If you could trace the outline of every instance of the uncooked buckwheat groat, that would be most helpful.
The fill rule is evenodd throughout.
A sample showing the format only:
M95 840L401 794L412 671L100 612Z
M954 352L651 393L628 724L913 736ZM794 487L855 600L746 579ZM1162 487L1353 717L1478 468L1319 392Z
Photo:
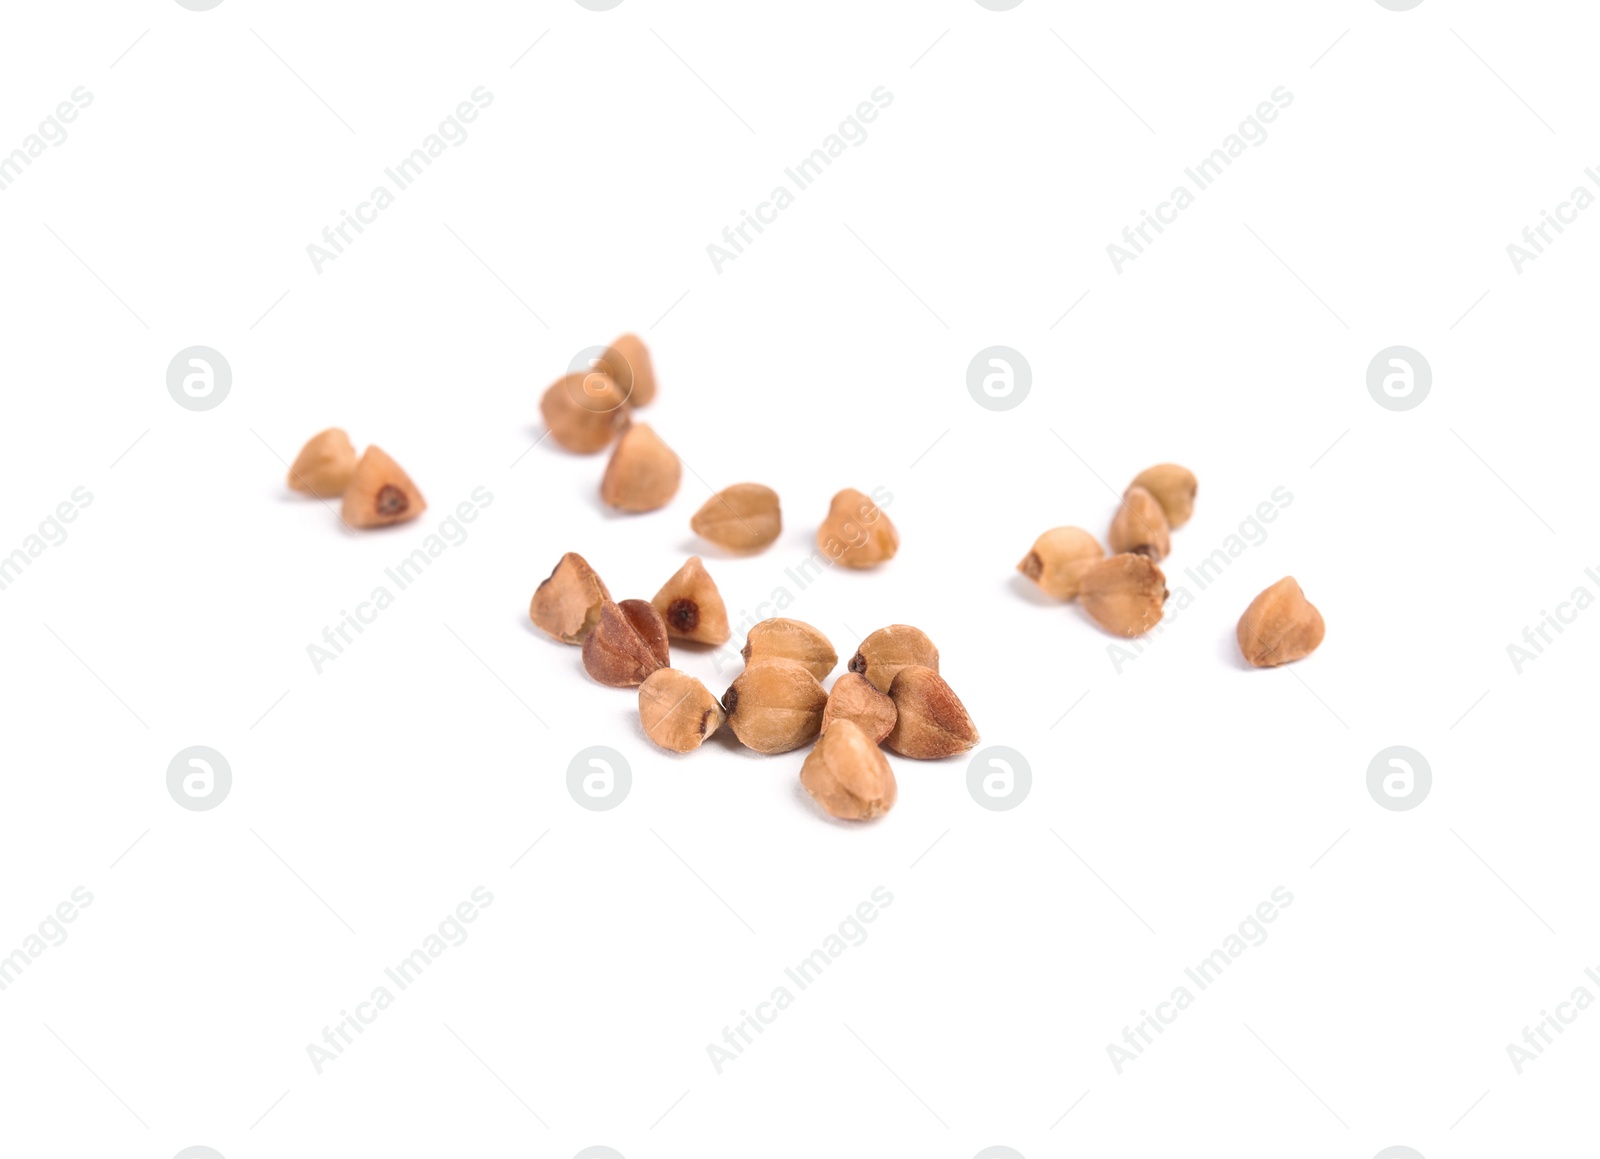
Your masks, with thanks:
M617 603L607 600L602 604L599 621L583 642L583 662L586 670L597 682L614 687L632 687L641 684L651 674L669 663L668 638L664 622L651 604L643 600L631 599Z
M1255 667L1276 666L1304 658L1319 646L1325 635L1324 620L1317 608L1310 603L1294 577L1285 577L1260 593L1248 607L1238 623L1236 635L1242 654Z
M753 664L732 683L722 699L728 723L740 741L753 750L764 753L778 753L790 751L814 740L820 733L821 721L827 702L827 694L812 674L799 664L782 660L765 660Z
M601 605L611 598L604 582L580 554L568 552L561 559L550 575L536 590L530 605L530 617L533 623L555 638L569 644L581 644L600 618Z
M861 644L848 666L850 671L861 674L879 691L888 692L896 674L907 665L919 665L937 672L939 668L939 652L927 635L917 628L908 625L896 624L874 631Z
M725 714L721 705L699 680L673 668L661 668L650 675L639 687L639 708L641 724L648 737L659 746L673 752L686 753L695 749L724 723Z
M291 489L326 499L342 496L356 470L357 458L356 452L346 432L338 428L331 428L316 435L304 445L289 471L287 482Z
M625 397L615 383L604 373L592 370L567 375L553 383L541 397L541 413L552 437L561 447L577 453L589 454L603 450L630 421Z
M819 680L826 678L837 662L837 653L826 636L810 624L788 618L773 618L760 622L750 629L741 655L748 666L767 659L789 660L798 663Z
M1070 600L1077 596L1082 577L1088 568L1105 556L1104 550L1092 535L1080 528L1065 526L1051 529L1039 536L1028 555L1018 564L1018 571L1036 582L1044 592L1059 599Z
M757 551L771 544L781 532L781 514L778 494L770 488L757 483L740 483L729 487L711 497L691 519L691 527L698 535L719 546L736 551Z
M1128 489L1113 520L1108 538L1109 545L1113 553L1131 553L1146 556L1157 562L1170 554L1171 543L1167 521L1161 505L1151 493L1141 486L1133 485Z
M896 719L896 711L893 701L883 692L874 687L865 677L854 672L846 672L836 680L830 693L821 724L821 731L825 734L834 722L844 720L854 723L876 744L882 742L893 729Z
M1132 484L1143 487L1155 497L1163 509L1169 528L1175 530L1184 525L1191 517L1197 490L1197 480L1192 471L1175 464L1160 464L1142 472L1133 479Z
M967 751L976 745L981 737L960 699L938 673L926 667L912 665L900 669L889 689L889 695L895 706L897 715L895 726L883 743L893 751L914 759L938 759Z
M630 332L616 339L600 359L603 368L617 385L631 406L644 407L652 402L656 394L657 385L651 357L643 341Z
M838 720L821 738L802 766L799 780L811 796L831 816L847 820L867 820L887 813L896 802L897 786L889 763L875 743L849 720Z
M845 489L833 496L828 514L818 531L817 540L819 548L829 559L852 569L870 568L890 559L897 553L899 542L898 533L886 514L866 495L854 489Z
M390 525L415 519L426 510L426 504L420 492L410 478L389 455L374 445L368 447L362 456L343 494L341 517L346 524L354 528L371 528Z
M726 609L716 585L705 569L699 556L692 556L667 582L651 601L665 621L669 634L675 637L709 645L719 645L727 642L731 636Z
M608 464L601 483L601 497L607 505L629 512L648 512L666 505L677 492L681 476L681 467L678 459L647 423L634 423L622 436Z
M1141 635L1160 621L1168 594L1164 574L1158 566L1146 556L1127 553L1112 556L1094 565L1084 574L1078 599L1083 608L1101 627L1115 635L1130 637Z

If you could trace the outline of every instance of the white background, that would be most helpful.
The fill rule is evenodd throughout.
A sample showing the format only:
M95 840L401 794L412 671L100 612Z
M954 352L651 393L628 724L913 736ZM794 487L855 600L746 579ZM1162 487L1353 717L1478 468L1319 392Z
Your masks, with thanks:
M381 1154L570 1155L597 1143L642 1156L1083 1154L1365 1157L1397 1144L1437 1157L1576 1153L1600 1056L1600 1014L1587 1013L1519 1076L1504 1049L1599 965L1591 712L1598 613L1586 613L1519 676L1505 649L1599 565L1592 520L1594 213L1517 274L1504 248L1581 183L1595 153L1594 20L1584 5L1429 1L1400 14L1366 0L1301 5L851 4L625 3L599 14L565 0L450 5L226 1L209 13L131 1L7 7L0 148L14 148L79 84L94 102L0 197L6 402L0 549L9 553L79 485L94 502L0 597L7 760L0 824L0 954L12 951L79 885L95 901L0 997L0 1152L167 1157L201 1143L231 1158ZM699 550L737 618L805 557L834 490L888 488L902 552L877 572L827 574L789 607L850 655L861 634L893 621L922 626L985 737L1032 762L1033 792L1011 812L982 810L966 791L966 761L895 762L900 804L877 825L829 823L796 788L803 753L763 758L724 742L676 759L642 738L632 693L600 687L525 618L529 595L565 550L585 553L618 597L646 597ZM1196 470L1200 500L1166 570L1195 602L1119 673L1091 622L1035 594L1012 570L1040 530L1069 522L1102 534L1128 479L1164 459ZM542 445L536 398L579 349L643 333L662 383L646 418L689 467L675 502L650 516L616 517L597 500L603 462ZM361 536L283 486L284 458L329 424L393 453L431 503L421 522ZM495 901L431 970L319 1076L305 1051L480 884ZM305 250L480 85L494 100L454 147L320 275ZM880 85L894 96L869 133L720 274L705 250ZM1104 250L1281 85L1294 103L1145 254L1118 274ZM305 649L480 485L493 505L321 676ZM1294 904L1122 1075L1105 1050L1280 885ZM1232 628L1253 595L1292 573L1328 620L1325 645L1291 670L1244 669ZM894 904L720 1076L705 1050L881 884ZM696 542L687 520L712 489L751 478L781 492L786 531L764 555L730 560ZM634 789L613 812L581 810L564 787L570 757L600 743L626 754ZM235 783L213 812L181 810L165 791L167 761L197 743L226 754ZM1435 384L1420 408L1393 414L1367 394L1367 362L1397 342L1425 353ZM224 352L235 382L217 410L189 413L166 393L167 362L195 343ZM1395 743L1426 754L1435 782L1422 806L1391 813L1367 795L1367 762ZM968 360L994 343L1023 352L1035 384L1016 410L984 411L965 389ZM1181 577L1281 485L1293 504L1203 593ZM734 673L684 650L676 660L720 693Z

